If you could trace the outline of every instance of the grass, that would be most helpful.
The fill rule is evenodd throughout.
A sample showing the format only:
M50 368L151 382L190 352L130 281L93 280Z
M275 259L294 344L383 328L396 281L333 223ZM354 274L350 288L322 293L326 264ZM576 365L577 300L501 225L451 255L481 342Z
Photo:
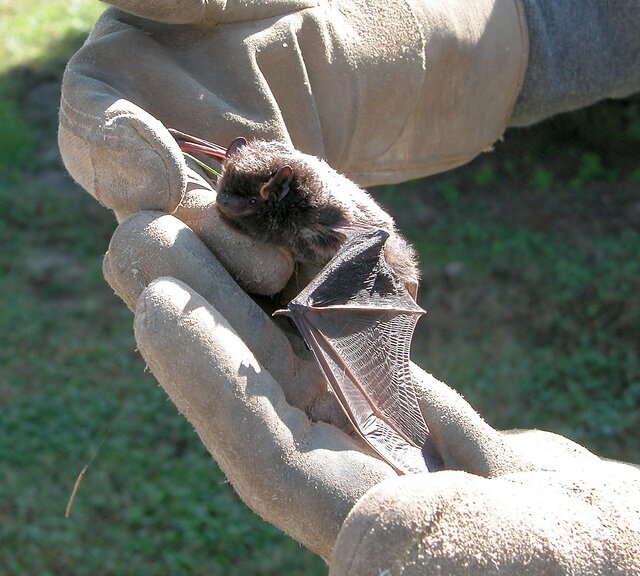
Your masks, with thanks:
M0 440L0 574L324 574L327 570L319 559L250 512L235 495L190 428L145 369L133 342L130 314L101 279L101 259L115 224L112 216L65 177L55 146L57 93L63 62L79 45L102 6L90 1L35 0L26 8L14 2L0 2L0 327L0 397L3 407ZM638 99L608 103L552 120L530 130L510 131L495 151L450 174L374 190L421 252L423 267L422 303L428 310L416 336L414 351L419 363L460 390L496 427L541 427L563 433L606 456L640 461L638 438L640 406L640 175L635 158L640 140L640 104ZM77 474L91 460L68 520L63 515Z

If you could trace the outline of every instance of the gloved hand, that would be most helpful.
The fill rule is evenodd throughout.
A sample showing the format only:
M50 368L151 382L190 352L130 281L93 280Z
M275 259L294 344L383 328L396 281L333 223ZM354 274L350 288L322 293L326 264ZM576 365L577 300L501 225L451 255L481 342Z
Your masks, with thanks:
M231 279L225 268L251 293L271 294L280 290L291 276L292 261L282 250L256 245L219 224L210 185L188 168L164 126L171 126L226 145L236 135L285 139L306 152L324 156L337 169L364 184L402 180L453 167L473 157L502 134L523 78L526 59L526 33L517 2L462 2L345 1L320 4L298 0L263 3L140 2L123 0L119 5L132 14L109 9L66 70L60 119L60 148L71 175L121 220L104 262L105 277L136 313L135 332L141 353L178 408L190 420L243 499L262 516L328 559L335 547L332 570L371 573L362 562L384 560L384 569L408 571L446 553L464 568L474 561L497 562L520 573L518 561L546 550L534 499L569 485L575 487L566 517L574 519L586 505L595 515L580 525L598 536L595 553L583 531L571 535L573 546L549 552L558 566L578 566L572 550L588 550L593 567L632 566L637 555L637 482L627 471L614 485L590 487L582 473L622 476L624 467L607 464L565 439L538 434L502 435L488 427L458 395L421 371L416 371L421 405L447 468L463 470L400 479L353 437L314 364L299 355L305 352L296 337L289 339ZM490 540L514 527L540 535L534 548ZM522 491L483 487L511 473L525 475ZM471 523L456 524L459 518L480 518L495 529L465 532ZM417 482L422 496L402 503L398 491ZM504 506L516 506L514 515L499 514L495 493L507 495ZM460 505L477 493L478 516ZM386 527L396 527L406 536L386 539ZM531 479L549 470L549 488ZM614 553L630 553L626 566ZM395 523L383 512L398 511Z
M238 135L284 140L304 152L325 158L333 168L364 185L411 179L462 164L491 146L504 132L523 80L527 54L526 27L518 1L479 0L471 6L463 0L433 2L396 0L275 0L268 2L176 0L120 0L113 3L129 13L109 8L96 25L82 49L70 60L63 80L59 143L66 166L80 184L121 218L140 209L157 209L171 214L182 201L188 183L183 157L165 129L166 125L226 146Z
M235 283L193 231L173 216L143 211L124 221L116 231L105 259L105 277L135 312L135 336L141 354L176 406L191 423L242 499L257 513L330 561L330 574L565 574L638 574L640 570L640 471L628 465L604 461L564 437L538 431L501 433L488 426L456 392L414 366L419 402L446 471L400 477L387 465L370 454L362 441L350 435L341 412L327 393L314 362L295 353L296 338L289 339Z

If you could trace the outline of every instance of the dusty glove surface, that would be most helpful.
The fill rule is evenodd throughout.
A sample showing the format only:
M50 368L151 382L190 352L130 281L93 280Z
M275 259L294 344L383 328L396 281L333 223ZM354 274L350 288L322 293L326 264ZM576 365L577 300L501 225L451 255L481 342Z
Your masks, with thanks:
M464 472L440 472L399 479L391 468L370 454L360 440L350 435L341 411L327 391L321 374L295 338L291 340L237 285L193 231L174 216L142 211L125 220L116 231L104 262L105 278L135 312L135 334L140 352L175 405L192 424L243 500L256 512L328 560L338 539L332 562L334 573L378 573L372 569L420 566L432 531L435 544L459 560L470 543L481 547L478 535L490 524L482 552L505 561L515 551L538 559L539 549L524 540L534 511L541 542L553 521L538 503L546 498L568 506L562 525L568 527L573 516L594 518L584 500L604 506L603 527L588 525L599 534L615 534L626 524L630 530L619 534L634 535L632 499L638 504L640 472L620 464L605 464L590 452L564 438L541 432L501 433L489 427L457 393L415 366L421 408L446 468ZM517 550L498 537L502 532L519 535ZM620 507L629 509L615 521L611 515ZM630 478L618 487L613 481L624 473ZM433 522L433 518L446 518L445 529L436 531L443 521ZM511 504L517 504L511 516L505 514ZM605 466L604 483L596 479ZM383 557L396 564L378 564ZM384 550L383 556L371 550Z
M162 125L171 126L225 145L237 136L275 138L289 142L302 151L325 157L333 167L365 184L407 179L445 169L471 159L501 136L518 93L526 65L527 39L521 7L516 1L484 0L474 3L443 1L282 0L273 2L225 2L120 0L102 16L83 48L71 59L64 78L60 125L60 144L68 169L85 188L122 217L144 208L171 212L179 204L186 185L184 162Z
M586 469L578 467L570 471L514 473L491 479L458 472L442 472L426 476L407 476L382 483L360 500L347 519L338 538L331 563L330 576L375 574L404 575L442 574L455 575L522 575L579 574L584 576L614 574L630 576L640 574L640 475L637 470L617 464L596 463Z

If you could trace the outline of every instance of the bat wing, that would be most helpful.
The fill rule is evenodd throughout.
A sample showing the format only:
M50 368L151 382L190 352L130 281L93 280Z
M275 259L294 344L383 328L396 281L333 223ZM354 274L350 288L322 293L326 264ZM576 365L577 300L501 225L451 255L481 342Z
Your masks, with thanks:
M206 140L198 138L171 128L168 128L169 133L171 134L178 144L181 150L188 152L193 152L200 153L217 158L220 162L226 157L227 149Z
M288 306L288 312L315 356L343 408L355 428L376 453L401 473L412 473L429 470L427 462L437 459L428 430L418 406L409 363L411 339L418 319L424 312L409 295L382 255L382 248L389 234L382 229L357 235L350 239L326 267Z

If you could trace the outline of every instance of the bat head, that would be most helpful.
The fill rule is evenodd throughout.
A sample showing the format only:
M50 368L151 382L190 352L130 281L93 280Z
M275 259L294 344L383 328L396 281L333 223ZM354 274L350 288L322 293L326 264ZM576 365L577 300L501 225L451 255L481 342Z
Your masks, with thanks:
M290 151L287 147L277 142L254 141L250 146L244 137L236 137L226 149L206 140L169 128L169 132L174 138L183 152L190 153L194 152L214 157L223 164L223 176L219 182L217 204L221 214L231 220L236 220L254 217L269 207L280 203L290 192L294 178L293 168L285 160Z
M282 230L280 224L288 219L291 205L295 203L298 195L292 192L298 189L298 177L291 149L281 143L256 140L247 143L244 139L237 139L227 148L227 154L223 163L223 171L218 183L217 205L220 212L225 219L242 227L244 231L251 233L255 229L265 232L269 230Z
M232 219L247 218L269 210L275 210L291 190L294 177L294 172L291 166L284 164L276 169L266 180L254 175L228 171L223 175L223 179L220 184L217 199L218 208L225 217Z

